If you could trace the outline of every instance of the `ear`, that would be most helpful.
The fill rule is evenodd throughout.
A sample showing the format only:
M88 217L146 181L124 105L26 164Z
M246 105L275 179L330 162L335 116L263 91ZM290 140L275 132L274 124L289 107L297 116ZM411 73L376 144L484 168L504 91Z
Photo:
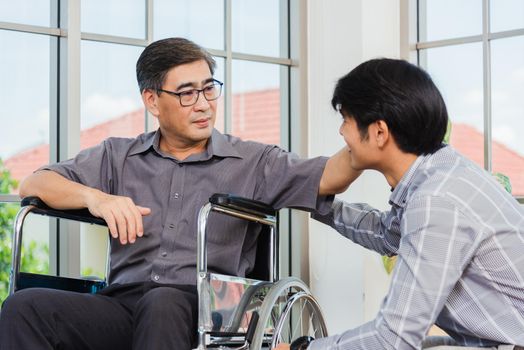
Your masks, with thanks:
M386 124L384 120L377 120L374 124L375 128L374 135L375 136L377 145L379 148L383 148L387 143L390 137L388 125Z
M157 105L158 103L158 95L153 90L149 89L144 89L141 95L144 104L147 109L154 117L158 117L159 115L159 109Z

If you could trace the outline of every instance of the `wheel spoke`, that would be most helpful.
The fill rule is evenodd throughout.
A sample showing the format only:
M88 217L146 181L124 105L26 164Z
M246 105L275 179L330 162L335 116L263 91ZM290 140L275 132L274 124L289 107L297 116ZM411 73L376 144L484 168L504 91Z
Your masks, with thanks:
M302 318L303 312L306 305L305 301L304 300L302 308L300 310L299 315L299 319L295 326L295 328L292 333L291 335L293 338L297 338L299 336L304 335L304 330L302 326L303 319ZM301 334L300 334L296 332L299 326L301 326Z

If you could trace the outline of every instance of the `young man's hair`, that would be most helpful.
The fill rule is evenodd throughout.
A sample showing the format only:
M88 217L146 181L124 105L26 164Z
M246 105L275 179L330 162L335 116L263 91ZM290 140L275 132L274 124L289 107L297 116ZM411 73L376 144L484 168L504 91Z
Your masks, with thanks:
M363 63L338 80L331 103L333 107L348 117L354 118L363 140L368 137L368 126L379 119L385 121L399 148L404 152L418 155L432 153L440 148L447 129L448 119L447 110L443 99L439 91L428 74L420 68L403 60L389 59L374 59Z
M152 43L145 48L138 60L136 66L137 81L141 93L146 89L161 89L168 71L172 68L181 65L203 60L208 64L211 74L214 74L216 63L213 57L203 48L189 40L182 38L167 38Z

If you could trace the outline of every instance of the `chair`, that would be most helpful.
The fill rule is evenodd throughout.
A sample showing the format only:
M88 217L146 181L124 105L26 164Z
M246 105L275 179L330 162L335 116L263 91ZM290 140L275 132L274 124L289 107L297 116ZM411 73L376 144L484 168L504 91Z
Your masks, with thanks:
M198 349L216 348L225 349L263 349L272 348L281 342L291 343L294 339L307 335L317 338L327 336L327 329L319 306L307 287L299 278L291 277L279 279L278 240L278 220L277 211L265 204L257 201L225 194L214 194L201 209L198 216L197 257L197 285L199 301L198 320ZM251 274L245 278L212 273L207 270L207 258L206 241L208 227L208 217L211 212L215 212L261 224L265 229L260 234L258 239L255 266ZM32 197L22 199L21 208L15 220L13 236L12 265L9 291L10 295L23 288L42 287L70 290L81 292L95 293L106 285L106 280L90 280L38 275L30 273L20 272L20 257L24 218L30 213L73 220L93 224L106 225L102 219L93 217L87 210L57 210L49 207L38 198Z

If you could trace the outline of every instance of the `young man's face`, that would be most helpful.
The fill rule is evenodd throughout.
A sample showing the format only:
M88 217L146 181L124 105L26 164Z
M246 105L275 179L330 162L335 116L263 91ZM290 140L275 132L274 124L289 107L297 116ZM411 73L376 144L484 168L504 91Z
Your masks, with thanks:
M369 138L363 139L361 135L356 122L354 118L342 112L343 119L339 132L343 137L348 147L348 149L351 154L351 166L356 170L362 170L372 168L370 163L372 152Z
M200 144L205 145L213 130L216 116L217 100L211 101L207 101L202 92L199 94L197 102L193 105L189 106L182 106L178 97L164 92L157 93L153 92L151 97L154 101L152 108L148 108L152 114L158 118L162 135L169 142L174 143L183 147L193 147ZM201 60L191 63L177 66L168 71L162 89L179 93L194 89L201 89L213 83L213 78L206 60Z

